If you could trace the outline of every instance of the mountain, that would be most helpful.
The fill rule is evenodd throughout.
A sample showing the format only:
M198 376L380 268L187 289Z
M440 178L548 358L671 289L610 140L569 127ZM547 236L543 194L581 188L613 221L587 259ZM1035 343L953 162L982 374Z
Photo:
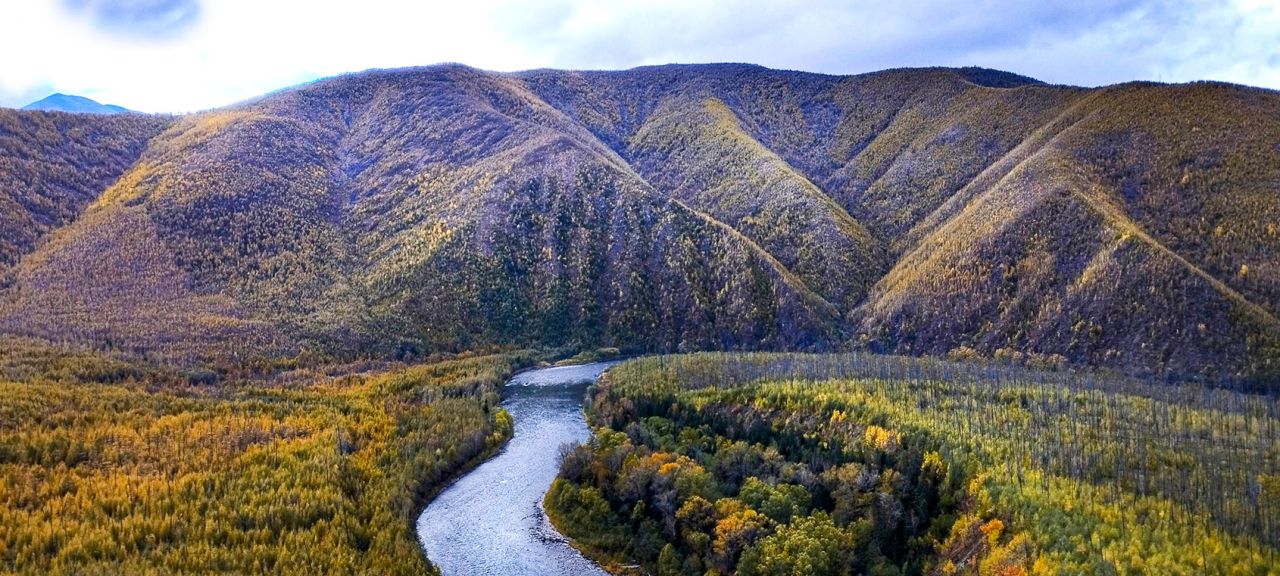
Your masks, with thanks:
M1280 93L1226 84L1129 84L1092 89L1051 86L1017 75L982 69L903 69L853 76L831 76L734 64L650 66L626 71L490 73L458 65L366 72L313 82L231 107L166 121L125 170L75 216L21 249L0 299L0 330L58 341L81 342L185 361L290 354L309 348L337 354L415 354L496 344L608 344L634 350L753 348L829 349L853 346L882 351L1071 361L1142 374L1223 377L1270 381L1280 374L1280 147ZM88 168L107 161L81 152L28 148L27 155ZM16 186L12 195L62 196L38 186ZM115 134L149 135L138 126L119 126ZM18 148L44 133L13 134Z
M23 110L56 111L76 113L113 114L130 113L131 111L123 107L109 104L102 104L94 100L81 96L56 93L22 107Z

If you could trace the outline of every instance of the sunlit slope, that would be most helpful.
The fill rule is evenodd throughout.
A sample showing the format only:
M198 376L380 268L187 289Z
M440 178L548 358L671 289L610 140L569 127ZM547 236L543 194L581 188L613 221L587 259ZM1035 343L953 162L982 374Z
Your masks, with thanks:
M0 108L0 277L24 255L32 251L48 232L74 220L83 208L135 161L151 137L162 131L169 121L165 118L135 115L112 116L47 112L21 112Z
M846 112L832 143L831 156L840 162L839 168L818 180L883 239L896 256L908 250L916 239L910 232L973 182L981 173L1023 143L1035 138L1037 130L1050 123L1081 94L1080 90L1038 85L998 88L975 84L953 71L901 71L850 78L836 94Z

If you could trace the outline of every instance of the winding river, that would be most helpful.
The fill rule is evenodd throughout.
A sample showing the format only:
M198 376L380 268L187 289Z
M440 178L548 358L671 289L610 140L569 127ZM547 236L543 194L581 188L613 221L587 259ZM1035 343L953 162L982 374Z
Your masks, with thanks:
M514 418L514 435L502 451L445 489L423 512L417 522L418 535L429 559L439 567L444 575L608 575L572 548L550 524L542 508L542 500L557 472L559 447L569 441L585 442L591 434L581 412L586 387L614 362L541 369L518 374L505 385L503 406Z

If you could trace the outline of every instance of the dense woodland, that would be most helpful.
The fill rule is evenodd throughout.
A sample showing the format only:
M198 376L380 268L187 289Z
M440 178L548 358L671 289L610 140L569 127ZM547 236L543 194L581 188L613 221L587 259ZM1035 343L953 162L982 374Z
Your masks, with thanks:
M0 572L27 574L267 573L278 574L422 574L431 572L411 527L421 506L443 483L505 442L512 432L511 418L499 408L499 386L516 368L534 361L524 354L458 357L409 366L376 363L319 368L273 367L257 378L208 372L174 373L88 353L70 353L7 338L0 369Z
M756 354L653 356L615 366L589 393L588 417L598 426L590 444L562 448L561 473L545 500L553 522L591 556L620 572L635 562L654 574L899 574L1144 573L1273 574L1280 563L1280 406L1274 396L1140 380L1115 374L858 354ZM550 355L522 353L428 359L412 365L381 361L336 365L315 357L217 370L178 370L6 337L0 371L0 547L3 572L188 573L216 572L327 573L423 573L431 570L412 533L412 518L441 484L506 441L513 423L499 407L499 386L515 369Z
M588 445L566 448L560 476L545 502L555 522L588 552L618 568L636 562L656 574L1007 574L1045 573L1274 574L1280 567L1280 406L1275 398L1199 387L1158 386L1113 375L1042 372L1021 368L861 355L699 354L638 359L612 369L590 395L589 415L599 427Z

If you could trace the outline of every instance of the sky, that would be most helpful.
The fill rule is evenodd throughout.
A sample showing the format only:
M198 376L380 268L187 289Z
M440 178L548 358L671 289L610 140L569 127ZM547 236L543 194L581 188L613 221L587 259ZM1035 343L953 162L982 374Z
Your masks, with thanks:
M6 0L0 8L0 106L18 107L54 92L77 94L140 111L181 113L222 106L316 78L360 70L457 62L483 69L509 71L537 68L618 69L662 63L747 62L773 67L837 74L853 74L907 66L981 66L1019 73L1053 83L1093 86L1136 80L1175 82L1217 80L1280 89L1280 0L611 0L357 0Z

